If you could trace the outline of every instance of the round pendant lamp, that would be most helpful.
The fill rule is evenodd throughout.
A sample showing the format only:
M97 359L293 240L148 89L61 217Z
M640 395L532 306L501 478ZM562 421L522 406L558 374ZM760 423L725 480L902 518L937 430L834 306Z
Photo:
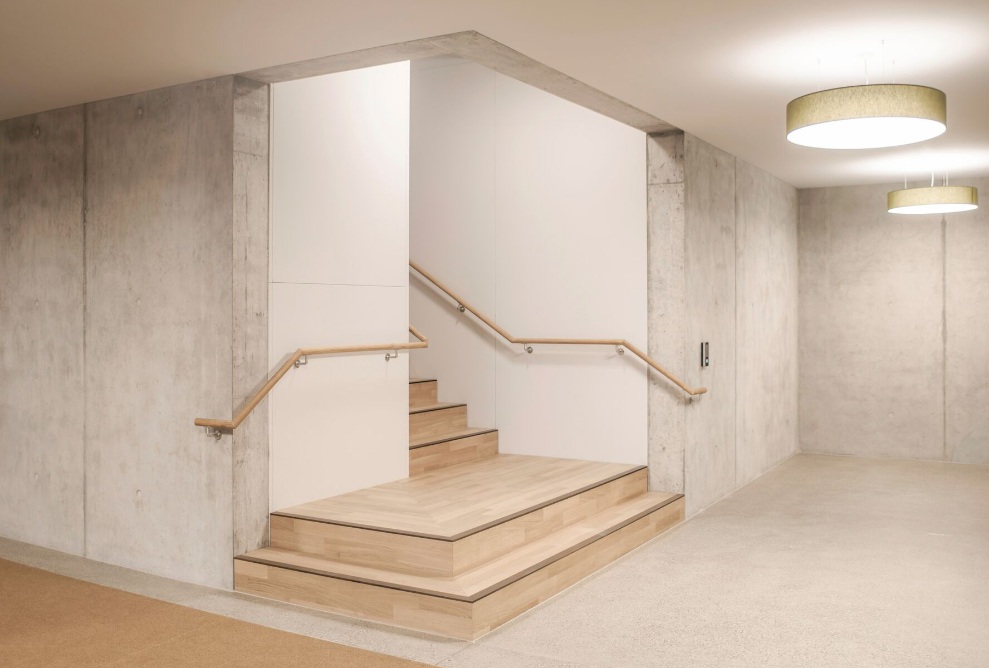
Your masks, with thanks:
M787 140L801 146L835 149L862 149L898 146L927 140L941 135L946 129L946 96L942 91L929 87L904 84L872 84L831 89L813 93L792 100L787 106Z
M898 214L928 214L949 213L973 210L978 208L978 192L975 187L942 185L938 186L910 188L889 192L887 196L888 212Z

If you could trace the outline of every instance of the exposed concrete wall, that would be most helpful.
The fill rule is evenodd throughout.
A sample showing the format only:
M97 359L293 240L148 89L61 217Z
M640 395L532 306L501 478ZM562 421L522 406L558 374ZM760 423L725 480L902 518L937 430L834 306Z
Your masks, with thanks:
M0 469L0 534L177 579L229 587L235 528L241 543L252 546L264 539L255 505L266 509L266 429L262 421L236 438L233 458L229 436L216 443L191 424L196 416L227 417L265 373L267 317L267 97L264 87L241 83L225 77L2 123L0 321L3 373L0 383L0 457L12 459Z
M989 237L986 210L945 216L897 216L885 212L885 195L897 184L803 190L800 194L800 432L802 449L809 452L989 463L989 351L984 341L989 319ZM975 179L972 184L989 190L989 179Z
M693 386L707 386L709 393L691 401L655 377L650 383L650 488L685 492L688 515L699 511L797 452L797 191L781 181L689 135L649 137L649 289L650 353ZM710 342L711 366L700 367L700 342Z
M745 484L798 451L798 195L796 189L747 163L736 160L736 381L736 485Z
M692 386L707 386L710 391L687 410L685 425L685 486L688 512L692 513L709 505L735 488L736 380L735 355L736 336L735 274L736 256L735 220L735 157L687 134L685 138L685 196L686 354L686 382ZM703 369L699 362L699 346L702 341L710 342L711 365Z
M83 349L83 179L84 129L82 106L9 120L0 124L0 532L12 538L81 555L84 544L83 517L83 376L84 372Z
M971 184L979 188L984 203L976 212L947 216L945 223L945 393L945 430L944 459L955 462L989 464L989 323L989 202L989 178L972 179Z
M232 293L232 79L219 79L87 105L86 390L86 554L91 558L181 579L219 585L230 584L222 575L232 554L230 439L214 443L188 424L196 416L226 416L231 405Z

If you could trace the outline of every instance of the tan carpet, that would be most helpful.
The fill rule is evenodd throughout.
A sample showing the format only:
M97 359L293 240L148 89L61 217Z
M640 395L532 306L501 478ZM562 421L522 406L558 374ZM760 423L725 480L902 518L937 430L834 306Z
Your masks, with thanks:
M6 668L26 666L107 666L164 667L321 666L375 668L405 668L427 665L268 628L97 585L0 559L0 664Z

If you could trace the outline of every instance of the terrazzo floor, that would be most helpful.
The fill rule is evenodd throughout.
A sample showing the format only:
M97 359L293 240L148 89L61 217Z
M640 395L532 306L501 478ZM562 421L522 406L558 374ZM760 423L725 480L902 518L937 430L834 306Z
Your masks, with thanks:
M667 667L730 666L954 666L989 667L989 467L799 454L728 497L551 600L473 643L447 639L166 579L0 538L0 557L72 577L291 632L433 664L454 667L662 666Z

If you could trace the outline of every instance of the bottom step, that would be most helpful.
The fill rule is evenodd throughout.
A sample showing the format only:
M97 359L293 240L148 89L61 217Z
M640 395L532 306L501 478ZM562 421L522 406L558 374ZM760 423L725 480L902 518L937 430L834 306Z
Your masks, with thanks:
M557 559L545 561L519 578L506 580L504 586L486 591L479 597L456 596L440 592L410 591L398 586L334 577L325 573L290 565L284 567L271 562L251 561L249 555L235 560L235 590L352 616L469 640L475 639L558 593L681 521L684 514L684 498L678 498L616 530L605 533L574 551L562 551Z

